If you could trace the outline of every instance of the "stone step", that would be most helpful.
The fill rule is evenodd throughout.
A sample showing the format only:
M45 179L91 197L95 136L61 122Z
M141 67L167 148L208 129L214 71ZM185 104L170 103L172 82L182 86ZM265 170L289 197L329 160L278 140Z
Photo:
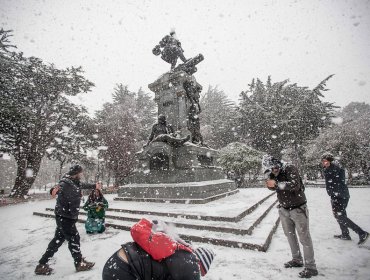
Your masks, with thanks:
M273 207L276 203L276 198L270 196L268 199L263 201L258 208L249 215L237 222L231 221L223 222L215 221L203 221L194 216L194 219L190 219L186 217L179 216L175 217L163 217L158 218L158 216L152 214L144 213L145 216L149 216L150 219L159 219L173 224L178 228L188 228L192 229L213 231L218 232L223 232L244 235L246 234L251 235L254 229L263 219ZM111 212L107 212L106 219L136 222L143 217L143 213L133 213ZM46 211L55 211L51 208L46 208ZM86 212L80 212L80 215L86 215Z
M238 191L237 189L231 190L230 191L231 187L224 186L223 187L216 191L211 191L206 194L207 196L203 198L167 198L148 197L142 198L138 197L134 197L122 196L114 198L114 200L119 201L127 201L146 202L169 203L195 204L204 204L223 198L237 193Z
M254 211L263 203L268 199L276 195L275 193L271 193L258 201L244 210L237 214L232 216L226 216L216 215L218 216L189 214L182 212L168 212L148 211L128 209L116 208L109 208L107 211L136 214L145 215L150 215L162 217L169 217L180 218L180 217L188 219L195 219L207 221L218 221L233 222L237 222L241 220L246 216L250 214ZM211 210L213 209L210 207L208 208Z
M273 192L261 199L257 202L243 210L239 213L233 216L219 216L199 215L189 214L182 212L163 212L142 210L138 210L118 208L108 208L106 213L121 213L145 216L170 217L178 219L186 219L206 221L229 222L233 222L235 223L240 221L258 209L260 209L261 205L266 203L266 202L275 200L275 196ZM48 211L54 211L54 208L47 208ZM213 207L208 207L211 212Z
M262 223L256 227L256 230L253 235L245 235L241 236L230 233L212 232L206 230L186 229L182 229L180 235L183 239L195 242L205 243L229 247L240 248L255 250L266 252L271 242L273 234L275 233L279 223L279 219L276 211L270 211L266 216ZM135 221L130 221L114 220L106 218L106 226L118 229L129 231L134 222ZM43 217L54 218L55 215L45 211L46 212L35 212L32 214ZM84 218L79 218L77 222L84 223L85 221L85 215Z

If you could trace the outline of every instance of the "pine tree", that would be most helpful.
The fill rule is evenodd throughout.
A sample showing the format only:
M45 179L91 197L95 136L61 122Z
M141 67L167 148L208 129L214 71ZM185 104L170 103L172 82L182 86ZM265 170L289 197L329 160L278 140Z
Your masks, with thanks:
M233 176L236 182L238 187L246 187L246 179L245 181L246 174L249 174L249 178L248 181L256 180L261 168L261 159L264 154L242 143L234 142L221 149L220 152L219 162L221 166L227 174L233 173Z
M318 137L310 142L304 155L307 159L306 168L308 170L314 170L318 171L317 167L321 157L324 152L330 152L339 160L341 165L347 169L350 181L352 178L352 174L356 172L360 173L361 172L370 179L369 175L370 167L370 105L365 103L352 102L345 107L337 115L342 120L323 130Z
M63 132L63 128L71 128L72 124L83 117L87 117L86 111L83 107L72 104L66 96L74 96L82 92L88 92L93 84L82 76L82 69L73 67L61 70L50 64L45 64L41 59L34 57L24 57L22 53L1 51L0 74L0 150L12 154L17 162L17 175L11 195L13 197L22 197L27 194L33 183L39 170L41 161L49 148L54 146Z
M300 150L308 140L313 139L319 135L321 129L329 125L335 106L331 103L323 102L320 98L325 88L326 82L333 76L329 76L316 87L312 90L305 87L300 87L296 84L288 84L288 80L272 84L270 77L265 85L261 80L253 80L249 86L249 90L241 93L241 100L239 109L241 128L242 134L247 142L257 149L268 153L277 157L281 157L283 150L289 148L296 152L293 158L297 160L296 164L299 166L302 154Z
M143 140L147 137L146 131L153 121L153 104L148 95L140 90L136 93L129 91L127 87L119 83L114 90L113 97L113 102L104 104L103 109L97 113L96 119L100 145L107 147L99 152L105 163L106 168L111 171L115 181L116 186L124 183L124 179L132 172L136 164L135 153L141 148Z
M200 115L201 129L205 143L211 147L218 149L224 147L231 142L235 142L238 138L238 127L236 115L236 105L231 101L228 98L224 92L216 87L212 87L210 86L206 92L201 96L200 103L202 110Z

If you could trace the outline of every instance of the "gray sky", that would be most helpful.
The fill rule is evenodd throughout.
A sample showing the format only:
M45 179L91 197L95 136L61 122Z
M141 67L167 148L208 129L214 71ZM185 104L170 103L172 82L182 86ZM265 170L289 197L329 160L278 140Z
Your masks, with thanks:
M343 107L351 101L370 102L370 1L315 0L297 1L231 1L209 0L179 1L169 0L147 1L107 1L49 0L45 1L27 0L0 0L0 27L14 30L13 41L25 55L39 57L60 67L77 66L82 65L86 72L86 77L97 85L91 92L77 99L92 111L100 108L103 103L111 100L111 94L115 83L127 84L132 91L142 87L149 92L147 85L169 69L169 65L152 54L151 50L171 28L175 29L185 51L185 57L192 57L199 53L206 56L195 75L198 81L206 89L208 85L218 86L234 100L238 100L240 92L246 89L252 78L257 77L265 81L270 74L275 82L287 79L302 86L313 87L330 74L336 74L328 83L328 91L325 99Z

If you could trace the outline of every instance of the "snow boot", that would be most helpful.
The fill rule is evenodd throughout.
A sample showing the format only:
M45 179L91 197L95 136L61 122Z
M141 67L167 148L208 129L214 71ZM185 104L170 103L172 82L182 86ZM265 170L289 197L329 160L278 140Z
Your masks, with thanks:
M358 245L360 245L364 244L369 237L370 235L368 232L366 232L360 235L359 236L360 239L359 240Z
M303 267L303 261L292 260L286 263L284 263L284 267L287 268L302 267Z
M349 235L345 235L341 234L342 235L334 235L335 240L336 239L347 240L351 240L351 237Z
M38 264L35 269L35 274L38 275L50 275L52 273L53 269L48 266L50 265L46 264Z
M78 272L91 270L95 264L94 262L89 262L84 259L86 258L82 258L81 262L76 265L76 271Z
M311 278L312 276L316 276L318 275L318 271L316 269L312 269L306 268L304 270L299 273L299 277L302 278Z

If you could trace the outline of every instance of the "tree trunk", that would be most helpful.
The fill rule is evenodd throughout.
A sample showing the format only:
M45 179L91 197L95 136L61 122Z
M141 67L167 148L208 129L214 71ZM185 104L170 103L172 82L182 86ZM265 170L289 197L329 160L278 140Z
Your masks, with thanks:
M366 160L362 160L361 163L361 168L363 173L365 177L369 182L370 179L370 167L368 165Z
M13 188L9 196L15 198L23 198L27 195L29 190L32 186L35 180L39 170L41 162L42 157L39 155L29 155L26 157L21 157L21 159L17 161L17 174ZM27 174L28 170L33 174Z
M302 171L301 160L300 156L299 151L299 149L297 145L294 145L293 148L294 153L294 157L292 158L292 162L295 167L296 165L296 167L301 175Z
M62 160L60 160L59 171L59 181L61 179L62 175L62 170L64 166L65 160L66 162L66 157Z
M350 184L352 183L353 177L352 173L353 173L351 168L348 168L348 179L347 183Z

